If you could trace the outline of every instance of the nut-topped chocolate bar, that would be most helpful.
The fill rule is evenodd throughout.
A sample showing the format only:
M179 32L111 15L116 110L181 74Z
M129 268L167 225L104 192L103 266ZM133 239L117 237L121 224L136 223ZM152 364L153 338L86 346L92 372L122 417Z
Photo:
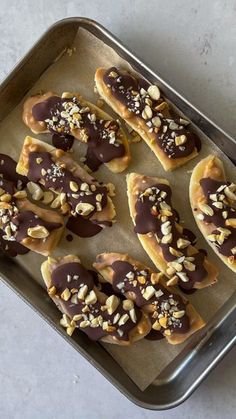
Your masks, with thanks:
M80 95L71 93L63 93L61 97L51 92L33 96L27 99L24 105L23 116L24 123L30 128L33 133L37 134L45 132L51 132L53 136L53 144L59 148L67 151L73 144L73 137L87 144L87 152L85 160L85 164L93 171L97 170L99 166L103 163L107 165L109 169L116 173L122 171L128 166L130 159L129 145L124 131L118 121L112 119L109 115L93 104L83 99Z
M196 134L189 129L189 122L173 113L168 104L162 97L159 89L156 85L152 85L142 78L128 72L113 67L108 69L99 68L96 72L95 77L95 83L100 96L140 135L153 151L163 166L165 170L172 170L184 164L197 155L200 148L200 141Z
M175 344L181 343L185 340L192 334L204 326L204 322L191 304L178 294L167 287L163 278L163 274L154 272L149 268L125 254L113 253L104 253L97 256L96 261L93 265L99 272L105 280L110 282L115 292L124 295L134 301L136 305L144 310L149 316L152 326L152 330L148 338L153 339L160 339L164 336L170 344Z
M220 159L215 156L211 155L198 163L192 174L190 184L190 199L193 212L196 221L201 231L206 239L218 255L229 268L236 272L236 184L226 180L223 164Z
M208 261L205 252L197 250L193 245L193 235L190 230L185 229L180 225L176 211L172 206L171 199L171 190L168 181L162 179L140 175L133 173L127 176L128 193L130 212L135 227L135 231L142 245L156 266L170 278L167 285L179 285L182 289L189 290L193 288L202 288L212 284L216 281L217 271L213 264Z
M121 345L128 345L144 337L150 330L150 322L148 317L144 312L134 305L131 300L127 300L121 301L117 296L113 295L109 296L98 290L94 282L94 277L93 273L85 268L78 257L73 255L69 255L58 259L49 259L42 264L41 270L49 295L63 314L61 325L66 328L68 334L72 335L73 331L77 328L87 334L90 339L95 340L101 340L105 342Z
M17 168L18 173L27 175L29 180L37 184L41 184L47 190L51 190L57 194L60 202L60 208L63 214L68 214L74 217L71 223L76 222L76 218L84 219L90 222L88 228L88 223L84 225L84 229L91 228L91 222L96 230L98 225L102 228L107 225L112 225L112 221L115 215L115 210L110 197L110 192L107 186L101 184L93 178L83 169L64 151L55 149L54 147L28 136L25 140ZM83 235L86 236L86 230Z
M50 210L40 208L26 199L27 195L24 190L16 191L13 182L2 179L0 179L0 227L2 231L2 240L11 243L18 243L29 249L46 256L50 254L56 246L61 236L64 226L63 218L58 214ZM18 253L26 253L17 246L14 250ZM6 246L3 250L7 250Z

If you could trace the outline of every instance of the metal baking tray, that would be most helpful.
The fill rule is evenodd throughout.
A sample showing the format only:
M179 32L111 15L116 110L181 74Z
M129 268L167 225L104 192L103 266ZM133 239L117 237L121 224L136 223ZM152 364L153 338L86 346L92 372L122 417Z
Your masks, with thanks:
M4 283L8 286L29 305L83 356L129 399L143 408L158 410L173 408L187 399L209 373L233 346L236 340L236 292L217 313L213 321L209 322L202 335L188 345L181 353L161 374L155 382L148 387L145 391L141 391L132 381L125 372L105 350L102 346L89 340L85 334L75 334L72 340L59 325L60 314L42 287L31 278L30 274L18 265L16 261L0 255L0 274ZM132 65L135 70L154 83L158 83L167 98L172 102L210 138L230 157L236 154L236 141L231 137L185 99L162 78L160 74L153 71L129 50L115 37L98 23L89 19L80 17L61 20L53 25L47 31L19 63L0 86L0 122L15 107L40 76L53 62L65 48L71 45L79 28L83 28L91 33L115 50L118 54Z

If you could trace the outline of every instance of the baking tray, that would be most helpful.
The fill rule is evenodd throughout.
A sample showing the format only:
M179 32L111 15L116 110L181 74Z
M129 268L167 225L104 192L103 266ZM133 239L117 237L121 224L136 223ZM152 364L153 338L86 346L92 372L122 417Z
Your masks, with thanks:
M192 393L207 375L233 346L236 339L236 293L230 298L204 330L204 334L192 341L181 353L161 374L155 382L148 387L145 391L141 391L132 381L125 372L107 352L99 344L91 342L84 334L75 334L72 340L59 326L59 313L41 286L31 278L30 274L17 264L17 261L0 256L0 274L4 282L19 296L28 304L82 355L128 398L135 403L145 408L159 410L172 408L181 403ZM56 23L47 31L15 68L0 86L0 100L2 105L0 109L0 120L2 121L13 108L17 105L39 77L55 60L65 48L71 45L79 28L83 28L91 33L115 50L120 56L130 63L135 70L154 83L158 83L166 97L172 102L231 158L236 151L236 143L232 138L181 96L158 74L153 71L123 45L109 32L96 22L86 18L69 18Z

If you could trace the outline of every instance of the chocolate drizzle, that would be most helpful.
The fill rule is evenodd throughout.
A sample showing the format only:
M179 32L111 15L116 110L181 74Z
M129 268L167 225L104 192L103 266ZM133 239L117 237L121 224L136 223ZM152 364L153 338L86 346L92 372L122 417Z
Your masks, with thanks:
M208 238L214 245L221 254L227 257L231 257L233 262L236 252L236 210L233 206L233 204L236 200L236 185L229 182L219 181L208 177L200 180L200 185L206 199L207 206L210 207L211 211L207 213L202 212L203 220L208 224L213 224L214 226L211 233Z
M23 189L26 185L28 181L27 177L19 175L16 171L16 166L17 164L10 156L3 154L0 153L0 179L2 178L1 177L14 183L15 187L19 190Z
M18 255L23 255L31 251L21 244L15 241L10 241L3 238L4 234L4 233L1 229L0 231L0 255L3 254L11 257L15 257Z
M177 116L170 115L170 111L166 112L161 110L163 101L158 95L154 98L149 89L150 84L144 80L136 77L128 73L119 71L117 68L113 67L106 71L104 78L104 82L111 90L113 96L126 106L129 112L133 113L135 117L142 119L147 126L149 133L154 135L158 145L166 154L168 158L175 159L189 156L195 149L199 150L200 146L200 140L194 133L189 131L186 126L189 122Z
M60 149L66 152L70 150L71 150L72 147L74 143L74 137L70 135L60 135L56 133L53 133L52 136L52 144L53 144L55 148Z
M141 313L138 309L134 309L135 313L136 321L132 321L128 311L123 308L122 302L118 302L117 308L110 315L105 305L106 299L103 303L99 297L97 289L94 283L94 273L85 269L79 262L71 262L58 266L52 273L52 281L51 286L56 288L56 297L61 299L61 306L72 321L74 326L82 330L92 340L98 340L108 335L116 337L121 340L129 340L129 333L141 319ZM128 318L123 325L121 319L128 314ZM65 296L65 289L69 297ZM89 301L86 300L89 296ZM83 292L84 288L86 292Z
M176 224L176 213L171 204L171 190L169 186L164 184L155 184L147 188L144 192L139 194L135 207L136 212L135 223L135 232L139 234L144 234L153 233L162 251L163 256L165 260L172 269L174 275L175 266L179 269L175 273L182 288L189 290L194 287L195 282L200 282L206 277L207 272L203 265L205 256L202 252L197 251L193 254L189 254L189 247L196 238L189 230L183 229Z
M37 226L41 226L46 228L49 233L56 229L62 227L62 223L49 222L44 220L31 211L29 211L23 210L25 211L20 211L17 216L13 218L11 222L17 227L15 239L17 240L15 241L21 242L24 238L28 237L28 233L27 232L29 228L32 228Z
M75 130L79 131L79 139L87 144L87 151L85 161L86 165L93 171L97 170L102 163L107 163L116 158L119 158L125 155L125 148L122 142L119 124L113 120L108 120L98 119L95 113L94 114L88 106L83 106L75 96L70 98L61 98L56 96L52 96L46 100L35 105L32 110L32 114L37 121L44 121L48 129L53 135L52 140L55 147L60 148L66 151L72 147L73 143L73 134Z
M97 234L102 230L101 226L79 215L75 216L77 217L70 217L67 222L66 226L68 230L77 235L80 237L86 238L91 237Z
M175 333L186 333L189 329L190 326L188 317L186 313L186 304L179 295L171 293L159 283L153 281L149 270L147 269L140 270L135 266L125 261L118 261L113 262L111 266L113 270L113 280L112 284L115 291L122 294L131 293L134 295L135 302L138 307L149 307L150 319L153 326L159 330L155 330L162 334L167 335L166 331L168 330L168 335ZM177 318L178 314L182 316ZM158 333L156 337L160 337Z

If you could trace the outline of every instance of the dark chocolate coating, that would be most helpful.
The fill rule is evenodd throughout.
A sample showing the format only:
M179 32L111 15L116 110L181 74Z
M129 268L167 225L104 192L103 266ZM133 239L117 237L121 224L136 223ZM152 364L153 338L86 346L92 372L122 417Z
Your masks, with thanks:
M28 181L27 177L19 175L16 171L16 167L17 163L9 156L5 154L0 154L0 178L2 177L5 179L10 181L14 183L15 187L17 187L17 189L21 189L25 187Z

